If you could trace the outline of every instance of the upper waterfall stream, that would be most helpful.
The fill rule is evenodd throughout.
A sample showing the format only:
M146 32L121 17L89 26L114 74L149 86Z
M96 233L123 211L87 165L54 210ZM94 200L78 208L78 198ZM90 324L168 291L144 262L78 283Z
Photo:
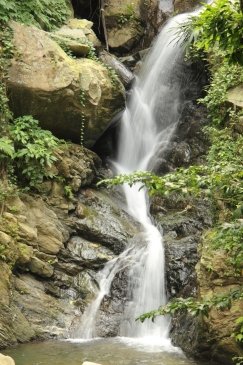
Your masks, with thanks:
M161 31L144 63L140 74L137 78L129 101L121 122L118 147L118 155L113 164L117 174L127 174L136 171L145 171L152 170L167 148L170 142L180 118L183 102L183 90L186 82L184 72L184 50L177 38L178 26L188 18L188 14L182 14L171 19ZM99 291L96 298L86 309L82 317L81 327L75 333L75 337L87 339L96 337L96 319L99 308L105 295L109 294L110 288L115 275L121 270L126 268L128 275L128 297L120 327L120 335L126 337L146 338L153 343L162 341L168 342L169 322L167 318L158 318L153 322L148 320L142 324L135 320L139 315L154 309L166 303L164 252L163 240L159 231L153 224L150 217L148 199L146 191L136 184L132 187L124 185L122 189L126 199L128 213L141 224L141 240L135 244L129 243L127 249L117 258L107 263L98 276Z

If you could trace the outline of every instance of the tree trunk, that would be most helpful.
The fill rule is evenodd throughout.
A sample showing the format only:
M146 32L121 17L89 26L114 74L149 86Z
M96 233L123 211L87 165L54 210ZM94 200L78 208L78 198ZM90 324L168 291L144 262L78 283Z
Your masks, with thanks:
M100 11L102 23L103 28L104 32L105 42L106 46L106 50L109 52L108 38L106 24L104 10L105 4L105 0L101 0Z
M240 7L242 14L243 12L243 0L240 0Z

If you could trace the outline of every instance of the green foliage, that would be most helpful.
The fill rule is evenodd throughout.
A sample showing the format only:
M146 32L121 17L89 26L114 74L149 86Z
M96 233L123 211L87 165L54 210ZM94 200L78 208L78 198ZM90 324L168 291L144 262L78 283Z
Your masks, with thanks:
M24 116L14 120L9 129L9 137L2 137L0 140L0 163L7 162L10 168L10 165L20 181L29 184L30 187L34 187L43 181L44 177L53 177L53 174L50 169L56 160L54 153L54 151L60 142L58 139L53 136L51 132L41 129L38 125L38 121L29 116ZM2 195L7 194L6 187L2 189Z
M241 220L237 220L232 222L223 224L209 231L205 238L206 241L209 241L211 249L215 250L220 249L225 250L228 254L227 260L236 270L236 274L240 275L243 267L243 253L242 249L243 235L243 226Z
M12 118L12 114L9 109L8 104L8 99L6 93L6 85L7 71L13 52L13 48L11 40L12 38L12 33L11 29L7 26L2 26L0 23L0 128L1 136L7 132L7 127L8 121Z
M233 357L232 361L233 360L235 364L236 365L243 365L243 357Z
M231 129L227 128L223 130L218 130L212 127L207 129L212 141L212 145L207 158L207 165L196 166L192 166L186 169L181 168L174 172L161 177L147 172L137 172L131 175L121 175L114 178L101 181L98 185L103 184L110 186L126 183L130 185L138 183L140 188L145 186L151 195L159 194L163 196L167 196L174 193L180 194L185 196L190 195L209 197L216 199L221 199L231 207L236 208L242 199L243 189L242 183L243 173L242 169L243 151L243 135L237 137L239 138L234 138Z
M233 107L228 106L224 104L226 100L227 94L228 89L237 85L243 81L243 67L238 64L230 64L226 61L217 60L217 56L214 56L213 64L217 64L217 68L213 75L209 86L207 89L207 95L202 99L200 99L200 102L206 105L213 124L216 125L224 125L228 118L230 113Z
M128 4L124 10L124 12L119 16L118 20L118 24L121 26L136 19L135 16L134 3L130 3L132 4Z
M80 97L80 103L82 107L85 107L86 100L87 98L86 91L81 89L80 92L79 99Z
M13 159L15 154L15 152L12 140L7 137L4 137L0 138L0 161L4 159L9 158Z
M10 133L13 143L15 149L14 162L20 178L27 182L32 187L33 187L42 182L44 177L54 177L50 169L53 164L56 160L54 153L55 148L58 146L58 139L53 136L51 132L41 129L38 125L38 121L31 116L24 116L14 120L14 121L10 128Z
M238 317L236 321L235 320L236 326L235 332L233 332L232 336L234 337L237 342L243 342L243 316L239 316L241 317Z
M243 37L243 14L241 10L239 1L217 0L209 5L205 5L205 8L199 15L191 17L188 22L182 25L180 31L185 38L185 42L192 44L194 49L198 52L207 51L205 52L210 52L212 48L217 47L224 52L224 56L229 63L238 63L243 64L243 45L242 41Z
M73 192L71 186L67 185L65 185L64 188L64 193L66 197L70 200L72 200L74 196L73 197Z
M40 27L46 30L50 30L54 29L64 23L71 14L71 11L66 1L64 0L20 0L22 1L14 0L0 0L0 22L6 22L10 20L18 21L22 23L36 25L34 26Z
M210 309L215 308L220 310L229 309L231 306L233 301L239 300L243 300L243 288L241 287L222 295L216 295L208 299L202 301L198 301L193 298L177 298L172 300L172 301L156 310L143 314L136 319L142 322L146 319L150 319L154 320L157 316L171 314L169 315L173 315L178 312L184 310L194 316L203 315L208 316Z
M5 261L6 260L6 256L5 253L6 249L5 245L4 245L0 243L0 260Z

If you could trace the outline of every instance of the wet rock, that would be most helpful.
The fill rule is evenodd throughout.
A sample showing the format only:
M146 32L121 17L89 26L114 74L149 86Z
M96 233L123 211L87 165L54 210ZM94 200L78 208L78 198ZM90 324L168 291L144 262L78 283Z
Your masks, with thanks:
M171 243L168 234L165 238L165 258L166 262L167 282L168 293L170 298L176 296L183 297L196 296L196 278L195 267L198 261L197 247L199 239L195 237L188 237L178 240L175 237Z
M122 54L124 54L135 49L143 49L148 47L153 39L162 23L165 21L168 15L168 11L164 11L159 8L159 2L155 0L144 1L138 0L131 2L127 0L123 1L118 0L112 1L110 0L106 2L104 15L106 20L108 40L108 43L111 49Z
M155 198L152 202L152 213L157 223L158 227L164 235L166 266L167 290L169 298L176 297L188 297L197 295L197 279L195 267L199 259L198 248L203 230L212 224L212 209L210 203L198 200L193 200L189 201L185 199L180 202L178 198L173 196L168 199Z
M66 301L54 297L46 293L44 283L34 278L30 275L21 275L21 278L15 278L14 285L16 289L14 293L14 302L17 307L21 309L24 317L28 319L30 329L32 330L36 338L42 339L47 338L52 338L58 336L64 336L71 323L71 321L74 315L75 308L70 301L68 307Z
M78 233L83 237L94 242L99 242L110 249L117 254L121 253L124 249L128 241L136 232L136 223L134 224L126 213L119 208L114 200L110 198L108 194L104 192L97 192L87 188L80 196L80 200L86 207L85 218L76 220L75 224Z
M93 271L89 270L90 271L85 271L78 274L74 279L74 286L75 286L78 293L82 295L82 298L86 300L86 303L93 299L97 293L97 285L95 279L95 275ZM84 304L83 302L83 306L84 308Z
M125 303L127 296L127 275L126 270L121 270L115 277L112 283L109 295L106 295L103 300L97 317L96 326L96 331L98 336L105 337L114 337L119 335L120 325L123 318Z
M93 269L102 267L105 263L115 257L113 252L99 243L94 243L86 240L80 237L72 237L70 241L68 242L66 250L62 251L62 257L66 258L66 260L70 260L82 267L93 268Z

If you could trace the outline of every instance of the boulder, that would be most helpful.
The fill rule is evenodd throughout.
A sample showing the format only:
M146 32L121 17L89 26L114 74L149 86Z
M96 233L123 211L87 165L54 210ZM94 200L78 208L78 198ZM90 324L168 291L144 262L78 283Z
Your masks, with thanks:
M159 0L136 0L132 1L126 0L107 0L104 11L107 29L108 43L111 49L115 50L117 52L125 54L135 49L143 49L149 47L154 38L157 34L160 27L164 21L168 18L169 14L172 14L173 8L172 0L166 0L166 6L164 5L164 1L162 0L160 5Z
M83 39L86 44L88 42L87 41L97 48L101 47L101 43L97 37L92 29L94 23L90 21L85 19L78 19L74 18L69 20L68 23L57 31L57 34L67 35L69 38L74 39L78 39L82 38ZM81 33L82 31L83 35L81 37Z
M232 104L237 107L243 108L243 84L241 84L237 86L228 90L226 97L226 100Z
M142 22L141 7L141 0L135 0L132 2L129 0L107 0L105 10L105 15L108 37L108 43L111 48L115 50L124 50L128 51L132 49L139 41L143 34Z
M49 278L53 275L54 271L53 267L49 264L35 257L33 257L30 262L29 268L32 273L44 278Z
M107 247L116 254L121 253L125 248L129 239L134 236L137 231L138 225L123 211L119 207L119 202L118 205L115 196L111 198L106 191L97 191L90 189L85 189L80 196L80 201L85 207L83 218L77 219L75 223L77 233L86 239L92 242L96 242Z
M4 354L0 354L0 365L15 365L15 363L13 359L11 357L3 355Z
M111 76L109 69L99 62L89 59L74 59L69 57L54 40L50 39L47 33L34 27L26 26L13 22L12 27L14 34L13 40L15 52L9 72L8 87L11 107L15 116L32 115L40 121L42 127L48 129L59 137L76 141L80 141L81 121L84 134L84 144L91 147L106 129L115 114L124 108L124 88L118 79ZM82 30L68 28L70 32Z
M94 268L99 268L103 264L115 257L112 251L98 243L93 243L86 240L80 237L73 236L67 245L67 252L66 256L71 258L71 260L80 265L84 265L86 267Z
M174 11L178 13L188 12L191 11L197 6L203 2L199 0L174 0Z

